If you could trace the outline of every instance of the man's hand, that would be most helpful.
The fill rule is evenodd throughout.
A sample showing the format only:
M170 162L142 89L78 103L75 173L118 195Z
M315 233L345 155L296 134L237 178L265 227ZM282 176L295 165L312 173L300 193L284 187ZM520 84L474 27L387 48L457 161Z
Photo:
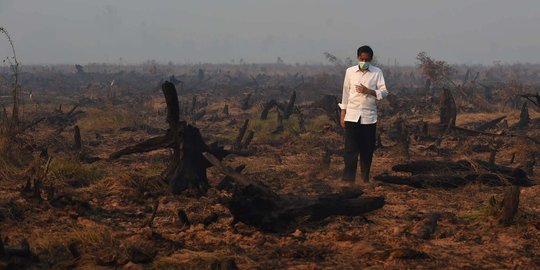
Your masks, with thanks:
M345 128L345 122L344 117L345 119L346 110L341 110L340 124L342 128Z
M375 91L368 88L362 84L358 85L356 85L356 91L359 93L370 95L376 96L374 95L376 95Z

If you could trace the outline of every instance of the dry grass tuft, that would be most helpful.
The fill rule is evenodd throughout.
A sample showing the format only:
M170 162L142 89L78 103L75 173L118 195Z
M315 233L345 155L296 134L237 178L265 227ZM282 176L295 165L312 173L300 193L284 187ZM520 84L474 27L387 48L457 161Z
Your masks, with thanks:
M101 265L109 260L113 261L120 256L125 254L125 250L114 236L111 229L105 226L87 220L69 229L64 233L54 233L50 234L34 233L29 241L33 251L37 254L52 267L72 267L75 262L84 264L84 262L96 262ZM74 249L81 258L75 258Z
M230 269L237 269L235 268L229 268L228 263L231 259L238 260L243 260L246 258L230 256L224 251L215 251L213 252L184 250L180 253L175 253L168 257L157 258L148 269L155 270L181 270L204 269L221 269L225 270Z
M6 134L0 133L0 180L7 179L11 178L25 166L31 162L33 158L31 154L25 151L21 151L16 144L10 141Z
M128 198L132 196L143 194L145 192L154 192L161 191L167 188L167 184L156 177L151 177L145 176L139 173L129 172L119 172L112 176L107 176L91 185L86 190L91 193L104 197L111 196L116 196L124 198Z

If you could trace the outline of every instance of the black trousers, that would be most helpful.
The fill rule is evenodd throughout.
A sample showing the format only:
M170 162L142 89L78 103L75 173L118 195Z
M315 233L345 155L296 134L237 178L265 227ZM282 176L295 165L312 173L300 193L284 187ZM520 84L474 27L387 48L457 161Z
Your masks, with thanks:
M361 177L363 181L369 181L370 169L375 148L376 136L376 124L364 124L349 122L345 122L345 152L344 157L345 167L343 175L343 180L355 181L355 178L358 165L358 158L360 158Z

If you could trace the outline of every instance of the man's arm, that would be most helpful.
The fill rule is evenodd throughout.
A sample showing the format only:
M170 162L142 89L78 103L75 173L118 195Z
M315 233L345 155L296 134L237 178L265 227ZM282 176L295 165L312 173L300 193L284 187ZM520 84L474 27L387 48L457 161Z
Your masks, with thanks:
M375 91L375 97L378 99L376 100L380 100L388 95L388 90L387 90L383 74L384 73L380 72L377 77L377 90L373 90Z
M341 110L340 124L342 128L345 128L345 122L344 118L345 120L346 110L344 109Z
M340 124L344 129L345 125L344 119L345 117L348 101L350 84L349 75L347 71L346 71L343 85L342 102L338 104L341 110Z
M356 87L356 89L359 93L366 94L374 96L378 100L380 100L388 95L388 91L387 91L384 79L382 72L377 75L376 80L377 88L376 90L367 88L366 86L362 85Z

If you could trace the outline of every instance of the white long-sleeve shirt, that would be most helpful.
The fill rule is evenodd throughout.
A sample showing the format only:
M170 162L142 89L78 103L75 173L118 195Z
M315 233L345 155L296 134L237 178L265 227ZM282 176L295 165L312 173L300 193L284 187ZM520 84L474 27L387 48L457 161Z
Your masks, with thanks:
M361 124L372 124L377 122L377 107L376 100L380 100L388 95L382 70L377 67L370 65L366 72L362 72L356 64L346 70L343 88L342 102L339 105L342 110L346 110L345 121L352 122L358 122L359 118ZM361 84L367 87L367 88L375 91L376 97L372 95L359 93L356 90L356 86Z

